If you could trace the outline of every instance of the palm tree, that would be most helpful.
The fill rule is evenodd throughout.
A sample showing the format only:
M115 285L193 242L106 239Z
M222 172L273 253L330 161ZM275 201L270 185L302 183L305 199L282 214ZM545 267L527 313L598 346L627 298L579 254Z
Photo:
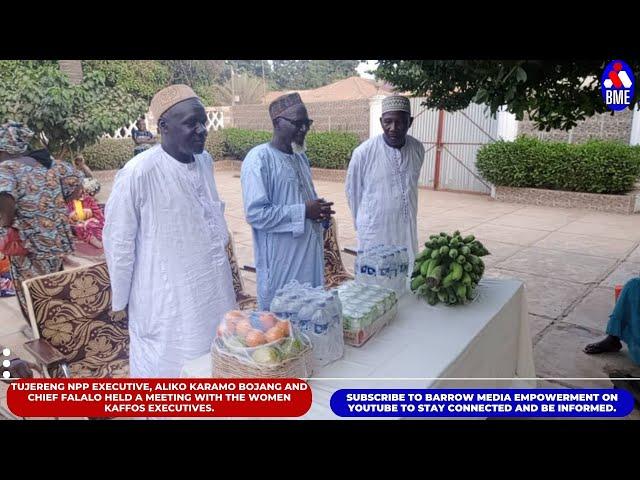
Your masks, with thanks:
M223 85L218 85L214 86L215 90L216 102L221 105L232 105L232 103L245 105L250 104L261 104L264 97L264 92L263 81L256 77L245 74L235 75L233 81L230 79ZM232 102L232 96L240 97L238 101Z

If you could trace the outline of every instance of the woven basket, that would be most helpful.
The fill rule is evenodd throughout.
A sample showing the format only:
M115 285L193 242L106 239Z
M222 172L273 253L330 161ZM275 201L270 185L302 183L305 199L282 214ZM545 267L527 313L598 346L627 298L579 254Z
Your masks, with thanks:
M214 378L310 378L313 373L313 363L312 346L310 341L306 336L302 339L305 347L297 356L291 357L282 362L275 365L262 365L251 361L245 357L226 350L220 338L216 338L212 346L212 370Z

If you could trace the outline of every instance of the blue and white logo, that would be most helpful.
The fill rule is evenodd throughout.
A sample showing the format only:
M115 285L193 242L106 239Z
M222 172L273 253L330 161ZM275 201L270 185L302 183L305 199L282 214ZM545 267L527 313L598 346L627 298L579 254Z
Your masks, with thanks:
M605 68L601 80L601 92L607 108L614 111L619 111L629 107L634 98L635 86L635 81L633 73L628 65L623 60L612 60Z

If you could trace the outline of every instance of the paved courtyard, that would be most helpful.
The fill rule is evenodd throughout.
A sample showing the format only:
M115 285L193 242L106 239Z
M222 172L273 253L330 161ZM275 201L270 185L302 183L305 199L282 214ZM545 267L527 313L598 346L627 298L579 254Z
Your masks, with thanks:
M418 230L420 239L427 239L430 234L458 229L466 234L473 233L486 245L492 255L484 258L487 268L485 276L518 278L525 283L537 376L541 378L540 387L558 388L574 386L611 388L606 372L610 368L620 368L632 371L640 377L640 368L634 366L627 356L625 347L620 353L589 356L581 352L584 345L603 337L608 317L614 303L614 286L640 274L640 215L627 216L582 210L551 208L496 202L486 196L425 190L421 188L419 196ZM234 239L239 265L253 264L253 249L250 228L243 216L239 171L216 171L217 188L222 199L226 204L226 218ZM340 247L353 246L356 238L345 196L343 183L315 180L316 188L320 196L335 202ZM8 346L19 355L30 358L21 346L26 339L21 330L24 325L15 297L0 299L0 344ZM243 272L245 287L249 293L255 294L255 274ZM112 183L106 181L99 196L102 201L106 200ZM353 271L353 257L344 253L343 258L347 269ZM6 387L3 383L0 398L4 404ZM634 411L631 418L640 418L638 411ZM593 380L572 380L587 377Z

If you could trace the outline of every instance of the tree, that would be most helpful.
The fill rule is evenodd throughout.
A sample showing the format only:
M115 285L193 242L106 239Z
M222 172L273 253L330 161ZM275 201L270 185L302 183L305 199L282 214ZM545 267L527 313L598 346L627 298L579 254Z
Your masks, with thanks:
M277 87L283 89L311 89L320 87L331 83L335 81L357 75L358 60L275 60L273 63L273 78Z
M453 111L464 109L472 102L487 105L494 117L502 105L520 121L527 114L539 130L561 129L569 130L582 120L595 114L607 111L600 92L600 77L607 62L602 60L559 61L515 60L502 61L466 60L381 60L375 73L377 78L390 82L400 91L409 92L415 96L426 96L423 104L429 108ZM640 61L628 63L633 71L640 72Z
M81 84L71 85L66 74L60 70L55 62L0 62L0 122L11 120L21 121L29 126L54 156L63 157L68 153L81 151L85 147L94 143L105 133L111 133L145 112L147 105L143 101L132 96L119 87L107 87L105 74L99 70L86 73Z
M84 72L89 73L95 71L102 71L105 75L106 81L106 85L110 87L120 87L128 93L144 101L148 104L155 93L159 90L169 85L171 80L172 74L169 67L158 61L150 60L84 60L82 63Z
M169 84L181 83L190 86L201 98L206 105L212 105L216 103L216 99L213 95L214 89L210 88L216 84L221 84L225 78L226 67L224 60L164 60L160 62L169 69L170 75Z

